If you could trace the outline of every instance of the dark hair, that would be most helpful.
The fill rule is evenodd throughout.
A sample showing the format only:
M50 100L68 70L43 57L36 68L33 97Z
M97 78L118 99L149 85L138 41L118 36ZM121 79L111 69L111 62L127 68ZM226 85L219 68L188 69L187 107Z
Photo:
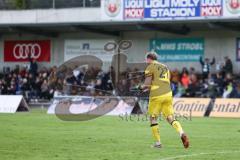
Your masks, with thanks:
M146 57L153 60L157 60L157 55L154 53L148 53Z

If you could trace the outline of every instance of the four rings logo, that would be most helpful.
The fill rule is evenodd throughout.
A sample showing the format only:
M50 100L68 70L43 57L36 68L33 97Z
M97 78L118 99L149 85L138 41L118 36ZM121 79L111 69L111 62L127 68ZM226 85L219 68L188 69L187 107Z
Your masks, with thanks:
M29 62L29 58L31 58L36 60L39 62L50 62L51 60L51 40L7 40L5 41L4 42L4 62Z
M17 59L27 59L29 56L34 59L38 59L41 55L41 48L39 44L35 43L34 44L30 43L31 44L16 44L13 49L13 56Z

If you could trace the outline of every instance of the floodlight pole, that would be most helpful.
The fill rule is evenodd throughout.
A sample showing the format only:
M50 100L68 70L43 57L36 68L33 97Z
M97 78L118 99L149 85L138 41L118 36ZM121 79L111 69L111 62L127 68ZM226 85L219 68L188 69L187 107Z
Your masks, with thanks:
M119 84L120 74L120 49L118 46L117 51L117 81Z
M55 8L55 0L53 0L52 2L52 6L54 10Z

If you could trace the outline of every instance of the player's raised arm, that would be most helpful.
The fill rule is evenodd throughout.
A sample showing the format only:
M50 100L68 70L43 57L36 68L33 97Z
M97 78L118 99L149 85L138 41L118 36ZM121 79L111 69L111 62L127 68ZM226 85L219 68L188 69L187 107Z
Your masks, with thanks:
M152 81L152 76L148 76L150 77L146 77L144 81L144 84L139 86L139 90L140 89L144 91L146 91L150 90Z
M154 54L149 53L146 57L146 62L148 65L144 72L145 76L144 84L139 86L139 89L146 91L150 90L152 82L153 76L153 69L152 64L151 66L152 61L157 60L157 56Z

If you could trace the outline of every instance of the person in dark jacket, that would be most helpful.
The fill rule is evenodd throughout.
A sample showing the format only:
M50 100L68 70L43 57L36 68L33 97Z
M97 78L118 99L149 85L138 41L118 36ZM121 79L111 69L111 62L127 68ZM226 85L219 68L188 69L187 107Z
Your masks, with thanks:
M224 75L228 74L228 73L232 74L233 72L233 66L232 62L230 58L226 56L225 58L224 56L225 61L225 65L223 67L223 71Z
M211 66L215 64L215 57L213 58L211 62L210 61L208 58L205 58L204 62L201 55L200 59L200 63L202 66L202 74L203 78L202 76L203 79L207 79L209 75L211 67Z
M37 75L38 67L38 63L37 65L36 59L34 59L29 56L30 65L30 69L29 71L33 76L34 78L34 80Z

